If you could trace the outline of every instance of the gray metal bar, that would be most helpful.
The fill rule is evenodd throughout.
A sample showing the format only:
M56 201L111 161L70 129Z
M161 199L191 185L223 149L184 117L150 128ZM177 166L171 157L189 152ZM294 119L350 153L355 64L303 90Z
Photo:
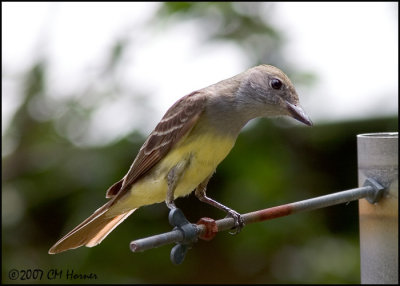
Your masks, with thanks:
M368 196L372 192L374 192L373 188L369 186L363 186L365 187L356 188L327 195L314 198L293 203L293 213L305 211L315 210L316 209L330 206L348 202L360 199Z
M370 196L379 190L369 186L363 186L363 187L347 190L326 195L313 198L291 203L270 208L245 214L243 216L245 224L276 218L305 211L309 211L321 208L349 202ZM218 229L220 231L232 228L233 226L233 221L231 218L230 221L222 221L224 222L217 221Z
M375 178L379 183L385 187L385 191L379 202L372 204L365 199L359 200L360 242L361 270L361 283L366 284L387 284L389 283L398 284L398 132L394 133L383 133L363 134L357 135L358 161L358 174L359 186L363 186L366 178L371 177Z
M369 197L372 198L376 197L379 192L382 191L382 187L375 183L373 179L367 179L368 185L357 188L339 192L288 204L282 205L244 214L242 216L246 225L248 224L289 215L295 213L317 209ZM190 235L185 233L185 227L178 230L175 230L165 233L133 241L130 243L130 247L133 252L137 252L142 251L172 243L179 243L184 241L185 236ZM197 228L196 232L199 237L201 237L207 232L214 232L208 235L212 238L216 232L228 230L234 228L234 220L231 218L226 218L215 221L217 228L214 230L204 225L199 225L192 224L193 227Z
M130 244L130 248L132 252L139 252L154 248L173 243L183 241L184 237L182 232L178 230L175 230L168 232L136 240L131 242Z

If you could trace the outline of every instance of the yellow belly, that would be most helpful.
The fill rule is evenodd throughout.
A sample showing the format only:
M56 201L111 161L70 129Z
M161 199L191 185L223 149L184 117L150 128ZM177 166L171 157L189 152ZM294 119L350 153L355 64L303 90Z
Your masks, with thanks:
M182 175L179 179L175 191L175 198L189 194L202 182L210 175L214 172L217 166L228 154L234 145L235 139L229 136L220 136L208 133L207 135L201 135L191 134L192 136L186 137L176 146L156 165L152 169L149 173L133 185L129 195L125 196L117 203L112 207L113 209L110 214L120 213L142 206L165 201L168 186L166 177L169 171L179 163L190 161Z

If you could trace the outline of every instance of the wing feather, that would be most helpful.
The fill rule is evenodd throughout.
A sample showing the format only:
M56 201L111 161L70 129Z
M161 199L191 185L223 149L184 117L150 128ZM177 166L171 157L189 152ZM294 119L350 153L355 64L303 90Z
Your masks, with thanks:
M166 113L144 143L125 177L120 181L111 186L107 192L106 197L109 198L119 195L123 195L138 179L144 175L167 154L172 147L194 127L204 109L206 101L206 96L199 92L193 92L178 100Z

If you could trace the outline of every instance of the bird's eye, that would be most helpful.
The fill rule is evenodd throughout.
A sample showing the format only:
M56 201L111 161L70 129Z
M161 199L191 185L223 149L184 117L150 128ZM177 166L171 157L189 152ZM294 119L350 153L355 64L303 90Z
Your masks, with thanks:
M270 84L273 89L277 89L277 90L281 88L282 86L282 82L278 79L275 78L271 80L270 83Z

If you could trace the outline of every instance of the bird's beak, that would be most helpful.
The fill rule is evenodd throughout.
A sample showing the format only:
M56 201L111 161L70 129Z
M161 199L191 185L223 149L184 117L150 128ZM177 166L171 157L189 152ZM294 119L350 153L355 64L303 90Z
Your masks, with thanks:
M299 105L295 105L290 103L287 101L286 102L287 108L291 116L295 119L309 126L312 126L313 124L311 120L301 107Z

